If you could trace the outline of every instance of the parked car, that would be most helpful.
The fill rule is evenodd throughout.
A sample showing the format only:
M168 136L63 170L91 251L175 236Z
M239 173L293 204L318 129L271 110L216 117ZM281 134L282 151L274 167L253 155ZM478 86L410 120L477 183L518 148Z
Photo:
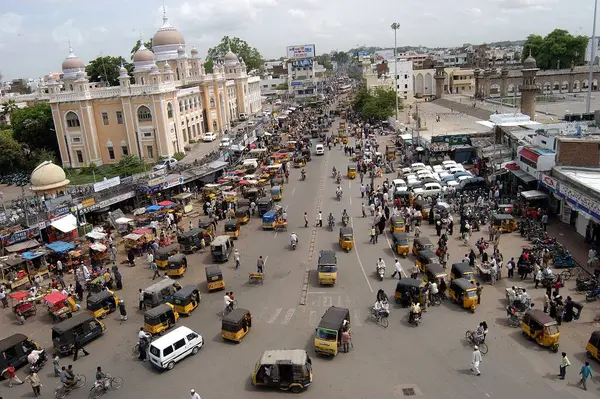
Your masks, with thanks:
M240 113L239 115L239 119L240 121L244 121L248 119L248 115L245 113Z
M425 183L422 188L415 188L414 191L415 196L422 195L420 196L426 197L439 196L442 191L442 188L440 184L431 182L429 183Z
M231 139L226 137L225 137L221 139L219 146L221 148L229 148L231 144Z
M407 191L407 185L405 181L401 179L394 179L392 182L393 187L394 185L395 191Z
M247 126L251 127L252 126L256 125L256 122L252 120L251 120L247 122Z
M211 142L215 140L216 138L216 137L215 133L211 132L206 132L203 137L203 141L207 142Z
M153 168L155 170L161 170L166 168L171 167L171 168L176 165L178 161L174 158L173 157L169 157L169 158L163 160L156 164Z

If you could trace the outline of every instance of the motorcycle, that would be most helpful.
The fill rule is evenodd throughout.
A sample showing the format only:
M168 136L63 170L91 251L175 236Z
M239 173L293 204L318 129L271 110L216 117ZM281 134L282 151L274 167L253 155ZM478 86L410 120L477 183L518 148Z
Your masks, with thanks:
M328 222L328 226L331 232L332 230L333 232L334 224L334 219L330 218Z
M409 314L409 322L417 328L421 321L421 313L417 313L412 315L412 319Z
M297 241L296 240L292 240L291 242L291 246L292 250L296 250L297 245Z
M385 273L385 267L377 267L377 272L381 281L383 281L383 280Z
M342 218L342 222L344 227L347 227L349 220L348 216L343 216Z
M578 277L576 281L576 289L578 292L587 291L591 291L595 289L599 286L598 281L593 277L586 276L584 277Z
M30 364L30 370L37 373L38 372L42 369L46 362L47 362L48 358L46 353L43 349L41 353L40 353L38 361L34 364Z
M596 288L590 291L586 294L586 300L589 301L595 301L600 295L600 287L596 287Z
M341 176L338 174L336 178L337 185L338 184L342 183L341 182Z
M304 173L301 173L301 179L302 181L306 180L306 173L302 172Z
M342 196L342 192L341 191L337 191L336 194L336 199L339 201L341 201Z

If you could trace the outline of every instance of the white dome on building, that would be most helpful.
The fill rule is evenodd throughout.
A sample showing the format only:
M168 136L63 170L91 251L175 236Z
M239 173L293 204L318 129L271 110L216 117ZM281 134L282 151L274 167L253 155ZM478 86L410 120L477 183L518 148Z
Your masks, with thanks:
M145 47L145 46L142 42L141 45L134 55L133 59L134 63L139 62L150 61L154 61L154 55L151 50Z
M63 61L62 66L62 68L63 72L75 69L85 69L85 64L80 58L76 56L71 48L69 50L70 52L67 58Z
M224 57L224 64L227 66L234 66L239 64L239 60L236 54L231 51L231 49L230 48L228 52Z
M199 52L198 51L196 48L197 47L193 47L191 51L192 58L193 57L195 58L198 57Z
M40 191L40 192L57 189L67 186L71 182L66 177L64 170L59 166L49 161L45 161L35 168L30 177L32 191Z
M178 48L182 46L185 52L185 40L182 34L175 28L171 26L165 13L163 16L163 24L155 34L152 40L152 45L155 56L156 59L160 61L171 59L176 59L178 56Z

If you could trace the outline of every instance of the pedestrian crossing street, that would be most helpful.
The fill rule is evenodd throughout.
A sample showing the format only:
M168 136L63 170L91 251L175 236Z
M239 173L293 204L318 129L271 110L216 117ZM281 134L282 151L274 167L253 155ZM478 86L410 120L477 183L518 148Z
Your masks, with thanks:
M268 307L256 308L253 313L253 319L265 324L276 325L307 325L312 328L317 327L323 314L329 307L333 306L344 307L350 309L350 316L354 327L361 327L368 312L368 309L364 309L359 306L354 306L349 296L341 295L309 295L306 306L299 305L293 308L273 307Z

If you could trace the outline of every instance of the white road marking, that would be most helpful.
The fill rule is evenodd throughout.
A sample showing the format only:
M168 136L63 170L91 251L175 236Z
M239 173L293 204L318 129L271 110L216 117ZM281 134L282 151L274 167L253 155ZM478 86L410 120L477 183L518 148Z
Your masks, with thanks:
M326 294L329 292L323 291L308 291L307 294Z
M283 310L283 308L277 308L275 311L275 312L267 321L268 324L273 324L279 315Z
M388 237L387 231L385 231L384 234L386 240L388 245L394 254L396 253L393 248L391 243ZM407 275L405 271L403 266L402 271L403 275L408 278L408 273ZM395 272L395 267L393 271Z
M319 321L318 317L317 312L316 310L311 310L309 316L309 326L314 327L316 327L317 326Z
M295 186L292 191L291 196L293 196L295 192L295 188L296 190Z
M351 189L351 183L349 180L348 185L349 189Z
M361 260L359 254L358 248L356 240L354 240L355 253L360 267L364 276L368 286L372 294L374 292L370 282L367 276ZM351 216L350 221L352 228L353 226L353 219Z
M294 308L292 308L288 310L285 315L282 324L286 325L289 324L294 314L296 309Z
M349 197L349 204L352 205L352 199L353 198Z

